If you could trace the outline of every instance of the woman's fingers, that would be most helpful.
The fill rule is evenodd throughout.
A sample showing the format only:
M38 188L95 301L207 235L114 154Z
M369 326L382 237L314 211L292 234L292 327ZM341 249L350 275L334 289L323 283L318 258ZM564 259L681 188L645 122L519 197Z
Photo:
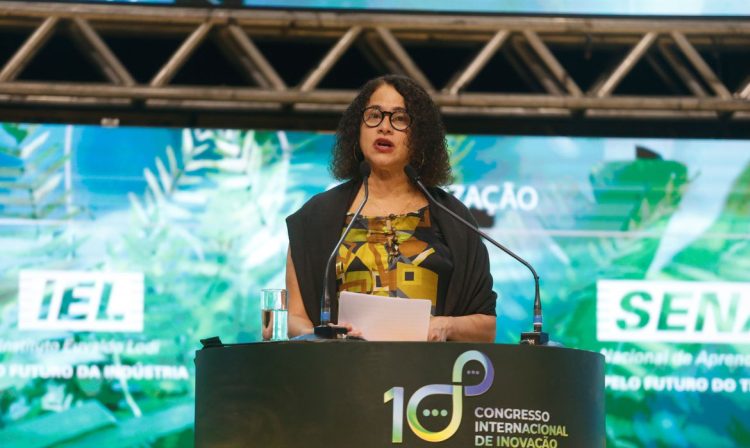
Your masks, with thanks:
M347 322L340 322L337 324L331 326L337 327L346 328L347 332L347 336L358 337L362 337L362 332L351 324Z

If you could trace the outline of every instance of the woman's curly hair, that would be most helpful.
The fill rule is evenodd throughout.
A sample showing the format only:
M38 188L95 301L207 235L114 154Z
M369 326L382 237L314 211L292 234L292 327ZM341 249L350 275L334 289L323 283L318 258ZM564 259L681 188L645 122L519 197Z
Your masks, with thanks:
M360 178L359 165L364 156L359 145L360 129L363 111L375 90L383 84L393 86L404 99L406 109L412 120L408 133L407 140L410 153L410 164L416 169L422 180L428 186L437 186L449 184L452 180L451 170L445 137L445 130L439 110L427 92L418 84L410 78L399 75L386 75L368 81L345 111L338 125L330 170L336 179L343 180Z

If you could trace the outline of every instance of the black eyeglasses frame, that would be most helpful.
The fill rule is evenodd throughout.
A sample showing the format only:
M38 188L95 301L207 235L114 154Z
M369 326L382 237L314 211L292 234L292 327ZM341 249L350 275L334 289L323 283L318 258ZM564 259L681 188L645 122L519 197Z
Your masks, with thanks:
M407 111L403 109L399 109L394 111L384 111L377 106L371 106L363 109L361 114L362 118L362 122L369 128L373 128L377 127L382 123L386 116L388 115L389 123L393 129L401 132L405 132L413 123L412 118ZM402 113L406 115L409 119L409 123L404 129L400 129L393 125L392 116L397 113ZM373 125L368 124L365 118L365 113L372 109L379 111L382 115L382 116L378 123Z

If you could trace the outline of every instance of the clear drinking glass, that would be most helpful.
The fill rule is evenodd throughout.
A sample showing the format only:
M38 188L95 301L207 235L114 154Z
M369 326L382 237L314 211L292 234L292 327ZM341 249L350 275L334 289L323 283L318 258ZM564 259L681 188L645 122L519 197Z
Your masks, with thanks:
M288 339L287 331L288 307L286 289L263 289L261 292L261 329L263 341L280 341Z

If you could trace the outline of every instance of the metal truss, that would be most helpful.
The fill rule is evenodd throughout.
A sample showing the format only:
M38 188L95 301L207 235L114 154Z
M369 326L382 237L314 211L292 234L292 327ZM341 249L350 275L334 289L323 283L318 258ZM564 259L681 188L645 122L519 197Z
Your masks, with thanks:
M246 9L242 10L144 6L0 2L0 32L25 35L0 65L0 102L7 107L53 107L72 112L95 108L116 112L162 110L277 112L287 115L340 112L355 95L354 86L362 83L362 60L369 64L371 74L400 73L414 78L428 90L447 116L541 117L636 120L655 119L740 121L750 116L750 63L750 20L538 17ZM32 64L45 65L43 47L56 39L66 39L88 62L98 82L26 79L23 74ZM179 72L187 69L198 48L210 40L242 77L244 85L185 85L175 81ZM142 51L136 45L116 53L107 42L113 36L145 42L170 36L179 42L148 80L134 77L136 58L125 64L121 53ZM301 70L293 61L305 55L282 47L262 48L267 41L323 44L325 49L292 86L285 70ZM353 63L343 56L354 50L362 56ZM430 57L413 57L422 48L431 48ZM340 75L324 86L323 82L334 70ZM449 49L460 49L461 58L451 58ZM272 51L284 52L282 64ZM190 70L211 70L193 65ZM509 90L508 79L517 80Z

